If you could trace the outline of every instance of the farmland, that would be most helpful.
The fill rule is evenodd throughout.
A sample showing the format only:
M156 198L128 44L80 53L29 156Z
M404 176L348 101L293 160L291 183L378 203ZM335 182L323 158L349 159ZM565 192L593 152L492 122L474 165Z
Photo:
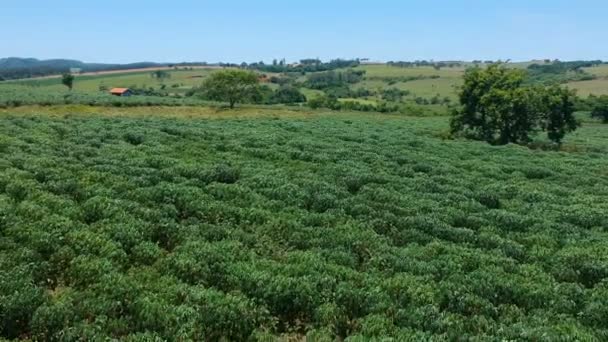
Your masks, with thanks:
M277 109L242 109L217 115L210 109L148 107L128 108L76 107L4 108L0 125L0 295L1 333L4 337L37 340L96 340L115 337L126 340L266 340L274 338L328 340L350 336L352 340L397 339L559 340L564 335L584 341L606 340L608 258L608 176L606 172L608 128L591 121L566 139L563 152L535 150L514 145L492 146L479 142L442 139L448 119Z
M584 112L575 113L582 125L559 144L550 143L545 135L533 130L525 143L496 146L451 134L448 111L457 108L457 91L465 76L465 66L422 66L358 65L327 70L279 72L229 69L227 74L267 80L254 86L258 92L232 109L203 94L213 69L167 70L163 78L153 77L149 71L76 76L72 91L53 78L0 82L0 337L17 341L123 340L128 341L238 341L429 340L565 340L602 341L608 339L608 172L608 126ZM599 93L608 69L603 64L578 72L536 72L533 87L555 80L579 88L582 96ZM108 95L107 88L127 86L140 93L125 98ZM508 65L523 70L531 63ZM302 92L305 100L288 101ZM594 79L569 81L590 75Z
M585 97L591 95L608 95L608 65L603 65L599 66L586 68L584 70L589 73L596 76L597 78L593 80L573 82L568 83L567 86L577 90L580 95Z
M46 103L51 104L62 104L69 103L84 104L136 106L141 105L199 105L207 103L195 97L187 97L216 69L210 68L182 68L165 70L167 77L162 79L154 78L149 70L95 75L76 75L73 91L67 91L58 78L43 78L15 81L0 82L0 105L9 106ZM280 83L286 82L294 86L310 100L325 95L336 96L341 103L348 102L362 104L372 108L388 105L394 111L409 115L415 112L420 113L445 115L457 101L457 90L462 84L462 78L466 69L471 64L461 63L454 66L446 66L439 68L428 66L401 67L383 64L362 65L352 68L337 69L336 72L343 73L351 70L364 73L362 79L354 83L321 89L313 89L308 83L309 78L321 73L316 72L301 74L291 73L258 72L258 74L277 79ZM594 79L571 81L562 81L564 85L577 90L580 96L608 94L608 67L603 65L580 69ZM129 87L154 96L135 100L111 98L106 91L114 87ZM509 63L509 67L525 69L534 63ZM272 90L278 89L279 85L271 81L262 84ZM387 97L387 93L399 92L398 96ZM159 94L166 98L158 98Z
M119 87L131 87L135 86L144 88L151 87L159 87L160 83L151 76L151 71L144 71L122 72L109 74L76 76L77 78L73 91L77 92L88 93L99 92L99 86L105 86L106 88ZM177 84L177 89L189 88L200 83L202 79L215 69L208 68L196 68L191 70L169 70L171 77L164 82L170 87ZM0 82L0 87L11 87L20 86L34 88L42 88L46 91L65 92L65 88L57 78L40 78L31 80L11 81L1 84Z
M24 1L3 1L0 31L5 35L0 54L0 342L608 342L608 48L607 1L243 1Z

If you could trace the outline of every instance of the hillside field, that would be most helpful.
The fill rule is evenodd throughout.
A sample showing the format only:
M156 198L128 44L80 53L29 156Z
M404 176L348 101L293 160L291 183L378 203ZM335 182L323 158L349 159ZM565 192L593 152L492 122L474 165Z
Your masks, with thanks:
M443 139L448 118L414 118L375 114L333 113L244 108L214 116L209 109L148 107L132 109L83 107L71 114L68 107L24 107L1 110L0 124L0 337L24 340L100 340L151 341L174 340L296 340L329 341L350 337L349 341L394 340L557 341L605 341L608 337L608 126L590 122L566 138L564 152L543 151L515 145L493 146L479 142Z
M567 83L567 86L573 89L576 89L578 94L584 97L586 97L592 94L597 96L602 95L608 95L608 65L603 65L599 66L586 68L584 70L589 73L593 75L597 76L597 78L593 80L575 82L571 82Z
M162 83L151 76L152 71L148 71L120 72L110 74L92 75L75 75L76 79L74 83L74 92L94 93L99 92L99 87L104 86L109 89L116 87L131 87L135 86L144 88L151 87L158 88ZM166 70L172 76L162 82L170 88L174 85L177 85L177 89L174 88L174 92L180 89L188 89L201 83L203 78L215 70L213 69L197 68L192 70ZM41 78L28 80L0 82L0 89L3 87L27 87L40 88L50 92L67 92L66 87L60 83L60 79L56 78Z
M200 85L203 81L216 68L197 68L190 70L167 70L171 77L160 82L151 76L151 71L116 73L97 75L76 75L73 92L69 92L58 78L45 78L0 82L0 104L9 99L18 99L25 104L33 103L28 99L36 97L55 104L59 98L72 93L76 96L83 95L87 97L108 97L107 90L114 87L133 87L141 89L160 89L168 95L177 95L182 96L192 88ZM456 67L444 67L437 69L430 66L404 67L385 65L361 65L353 69L366 72L363 80L348 86L351 90L367 89L376 95L353 98L349 96L342 97L341 101L351 101L367 104L377 104L383 100L380 94L383 90L397 89L409 93L395 103L402 104L422 103L427 110L445 114L448 109L447 105L456 103L458 87L462 84L462 79L467 66L471 63ZM602 65L584 69L584 71L598 78L592 80L569 82L564 85L577 90L582 97L590 95L608 95L608 65ZM294 76L300 84L298 88L309 99L323 95L324 91L307 88L304 83L310 74ZM524 68L532 63L512 63L508 65L517 68ZM436 104L428 102L434 98L450 101ZM263 83L273 89L277 89L278 85L270 83ZM169 104L161 99L154 101L160 104ZM282 76L279 74L265 73L269 76ZM100 102L111 102L107 98ZM187 104L195 104L195 100ZM91 102L83 100L79 102Z

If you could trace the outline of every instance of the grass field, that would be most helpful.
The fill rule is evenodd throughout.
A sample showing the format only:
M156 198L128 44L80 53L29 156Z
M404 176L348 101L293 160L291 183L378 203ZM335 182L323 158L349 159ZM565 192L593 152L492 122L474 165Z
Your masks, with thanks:
M437 70L432 67L424 67L404 68L385 65L362 65L355 69L366 71L366 80L351 86L353 89L362 88L373 90L392 88L411 91L412 95L408 98L421 97L428 99L438 95L442 98L449 97L454 103L456 99L457 87L461 85L465 67L443 68ZM150 71L144 72L134 72L103 75L77 76L75 81L74 92L78 93L99 94L99 87L104 86L108 88L117 87L152 87L158 89L162 84L150 76ZM193 70L170 70L171 78L164 81L169 93L182 94L193 87L201 84L203 79L215 69L195 69ZM571 82L566 85L577 90L580 95L586 96L590 94L601 95L608 94L608 66L602 66L584 69L590 73L599 77L595 80L576 82ZM20 81L0 82L0 91L20 89L31 90L60 94L69 93L57 78ZM317 90L302 88L301 91L309 98L316 97L323 93ZM416 77L432 77L439 77L405 81L400 81L399 78ZM512 63L514 67L526 67L531 63ZM307 78L302 76L298 79L302 82ZM278 87L274 84L267 84L274 88ZM377 101L374 99L366 99L370 101Z
M591 94L596 95L608 95L608 77L603 79L598 79L586 81L570 82L565 85L569 87L577 90L577 94L584 97L591 95Z
M384 65L363 65L355 68L357 70L365 70L368 77L396 77L417 76L421 75L424 76L431 76L436 75L445 78L461 78L465 69L464 67L459 67L449 68L447 67L437 70L432 67L423 66L423 67L404 68L400 67Z
M595 66L597 67L584 68L585 71L589 73L598 77L597 79L586 81L570 82L566 84L569 88L576 89L578 94L584 97L591 95L608 95L608 65Z
M430 98L438 95L443 98L448 97L453 100L456 100L457 88L462 82L465 67L443 68L437 70L432 67L426 67L404 68L391 66L377 65L360 66L359 68L366 71L366 77L371 79L354 86L355 89L358 86L371 89L392 88L392 87L409 91L413 94L409 98L418 97ZM439 78L429 78L396 83L391 85L378 78L384 78L388 79L402 77L416 77L419 76L439 76Z
M351 101L358 102L362 104L376 105L377 103L377 101L373 100L357 98L342 98L338 100L343 102L346 101Z
M588 68L584 68L585 71L589 73L603 78L608 77L608 65L605 64L603 65Z
M457 94L457 87L462 84L462 80L459 78L441 78L437 79L431 79L417 80L398 84L398 88L411 91L415 95L428 98L437 95L444 97L449 97L454 100L456 100Z
M0 117L0 331L3 337L36 340L96 340L119 339L130 341L177 340L303 340L328 341L350 337L352 341L394 340L561 340L601 341L608 337L606 322L608 302L608 171L608 126L588 122L565 141L568 152L541 151L513 145L497 147L478 142L442 139L448 126L446 118L415 118L381 115L242 108L232 112L203 108L107 108L64 106L3 109Z
M119 87L130 87L135 86L144 88L151 87L158 88L161 83L151 76L151 71L137 72L121 73L102 75L76 76L73 91L78 92L99 92L99 87L104 86L108 88ZM175 84L181 87L173 90L177 91L181 88L189 88L200 84L205 77L215 70L212 69L196 69L192 70L173 70L167 71L172 77L163 81L169 89ZM45 79L37 79L17 81L12 81L0 83L0 87L12 87L19 86L44 88L49 91L62 92L66 92L66 87L60 83L60 79L54 78L49 78Z

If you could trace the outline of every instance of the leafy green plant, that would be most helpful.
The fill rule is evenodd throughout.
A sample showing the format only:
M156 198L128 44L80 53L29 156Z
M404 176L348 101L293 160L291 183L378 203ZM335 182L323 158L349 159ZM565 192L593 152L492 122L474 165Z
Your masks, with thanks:
M128 341L281 339L290 337L361 341L389 338L396 340L558 340L566 336L582 341L604 340L608 267L606 235L608 204L607 150L604 124L585 125L563 141L581 148L575 151L534 150L516 145L495 146L475 141L442 139L438 136L448 124L448 119L333 112L328 114L247 117L199 118L142 117L90 115L47 116L6 114L0 124L0 338L15 340L124 340Z

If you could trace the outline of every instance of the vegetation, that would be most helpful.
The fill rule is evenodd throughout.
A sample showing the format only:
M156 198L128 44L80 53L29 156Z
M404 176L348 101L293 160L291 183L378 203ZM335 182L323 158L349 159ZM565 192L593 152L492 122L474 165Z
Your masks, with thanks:
M306 96L301 93L296 87L289 85L281 85L271 96L270 103L282 104L280 103L286 104L303 103L307 101Z
M529 76L529 81L533 83L551 84L560 83L564 83L570 81L587 81L597 78L592 74L588 73L582 68L586 68L601 64L601 61L575 61L563 62L557 60L549 63L539 64L535 63L530 65L527 69Z
M572 91L556 86L548 88L523 86L525 75L522 71L507 68L500 64L493 64L484 69L478 67L467 70L464 77L464 84L459 95L461 107L454 110L451 125L452 133L463 133L468 137L486 141L493 144L528 143L532 140L532 134L540 130L547 131L548 138L552 141L559 144L567 132L573 131L577 128L578 124L574 117L574 103L575 95Z
M591 116L594 118L601 119L604 123L608 123L608 96L604 95L598 97L594 96L590 96L587 100L591 107Z
M201 95L205 99L228 102L230 108L234 108L235 104L241 102L245 102L254 97L258 89L258 77L255 73L248 71L233 69L225 69L227 70L218 71L212 74L205 80L200 89Z
M85 63L75 60L58 59L46 60L40 60L32 58L21 58L11 57L9 58L0 58L0 81L5 80L18 79L53 75L57 75L69 72L73 68L79 69L83 72L92 72L114 70L141 69L144 68L165 66L161 64L145 62L126 64L113 64Z
M323 62L317 59L304 59L295 64L288 64L285 60L277 61L276 59L270 64L266 64L262 62L248 64L244 63L240 65L242 67L256 70L264 72L283 73L291 72L292 73L299 73L320 72L346 68L356 67L360 64L359 60L346 60L338 59L327 62Z
M405 68L410 68L430 66L438 70L445 67L452 68L457 67L461 67L463 63L461 62L436 62L430 61L423 60L419 61L412 61L414 62L406 61L391 61L387 62L387 65L396 67Z
M217 120L83 116L3 116L0 126L0 336L10 339L51 340L266 340L281 336L289 338L371 340L391 337L397 340L558 340L566 336L575 340L605 340L608 336L605 322L608 272L606 219L608 190L605 125L584 127L566 140L579 144L579 152L549 152L439 138L448 121L443 118L398 118L331 114L318 116L242 118Z
M307 87L313 89L325 89L333 87L338 87L342 86L346 84L351 84L359 82L363 79L365 72L364 70L355 70L349 69L344 72L340 72L330 71L318 73L310 74L307 79L306 84Z
M74 77L71 73L64 73L62 76L62 78L61 83L65 86L71 91L73 87Z
M80 104L96 106L114 106L119 107L123 106L127 107L138 106L154 106L158 105L167 106L188 106L209 104L209 101L196 98L183 98L179 96L167 96L148 89L132 88L138 96L122 97L112 96L106 92L86 93L82 93L74 91L68 94L55 91L48 92L43 89L17 87L12 89L0 87L0 108L17 107L28 105L36 105L47 106L69 104Z
M151 77L155 79L160 82L163 82L171 78L171 74L169 72L162 70L156 70L151 73Z
M472 64L451 62L437 62L438 68L429 62L405 62L385 64L360 64L356 61L337 61L323 62L311 59L294 64L277 61L276 67L287 70L280 73L267 71L257 74L263 84L242 99L242 103L270 105L308 105L314 108L322 107L345 110L390 112L411 115L445 115L451 112L457 101L457 87L462 86L464 71ZM201 85L213 71L212 67L202 68L175 65L174 69L154 72L152 78L150 71L132 72L101 75L80 75L71 95L67 97L59 81L51 78L4 82L0 83L0 106L16 106L35 103L46 105L68 103L111 106L167 105L172 106L205 104L218 98L207 96ZM548 61L543 64L549 66L540 74L549 76L566 69L569 89L579 89L583 97L589 94L608 94L606 65L597 65L593 62L556 62ZM114 87L129 87L138 98L124 101L105 97L107 90ZM531 79L531 64L508 63L507 67L526 71L525 86L544 85L552 82ZM571 76L575 69L594 76L594 80L573 82ZM240 67L262 71L255 64ZM304 65L308 71L296 71ZM488 64L480 61L481 68L485 68ZM267 66L275 67L274 63Z

